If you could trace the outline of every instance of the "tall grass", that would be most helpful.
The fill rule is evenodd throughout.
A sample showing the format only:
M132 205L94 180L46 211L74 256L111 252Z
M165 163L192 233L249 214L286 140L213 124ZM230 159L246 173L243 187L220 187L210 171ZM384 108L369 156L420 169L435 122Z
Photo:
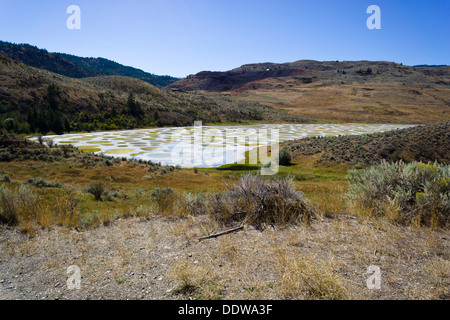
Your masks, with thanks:
M431 226L445 226L449 224L450 208L449 196L450 184L450 166L443 164L428 164L413 162L406 164L402 162L390 163L383 161L381 163L362 170L349 170L348 177L350 191L345 195L346 203L360 214L374 216L385 216L392 220L408 224L412 223Z
M0 187L0 222L12 225L16 225L20 223L27 223L35 218L37 214L37 203L38 197L28 185L22 185L17 189L11 189L3 184Z
M151 193L151 200L152 200L157 204L159 213L162 214L169 214L174 212L178 198L177 194L174 192L172 188L168 187L169 188L155 188Z

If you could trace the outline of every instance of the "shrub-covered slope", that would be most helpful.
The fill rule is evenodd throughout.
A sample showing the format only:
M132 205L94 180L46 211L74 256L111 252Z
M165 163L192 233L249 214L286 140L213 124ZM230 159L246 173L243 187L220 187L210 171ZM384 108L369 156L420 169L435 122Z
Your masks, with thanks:
M141 80L119 76L111 76L77 79L67 77L41 69L37 69L0 55L0 127L16 133L50 132L61 133L71 131L83 131L129 129L154 126L184 126L193 125L194 121L202 121L206 124L227 121L233 122L255 120L277 121L284 120L301 122L306 120L293 116L288 116L269 107L256 103L237 101L224 97L206 96L193 93L184 93L166 92Z
M314 137L293 141L285 142L284 147L290 150L295 156L306 155L314 155L321 154L319 161L325 161L341 163L368 164L376 163L383 159L390 161L395 161L402 160L407 162L416 161L420 161L424 162L435 161L446 163L450 163L450 122L439 123L380 133L351 136L327 137Z

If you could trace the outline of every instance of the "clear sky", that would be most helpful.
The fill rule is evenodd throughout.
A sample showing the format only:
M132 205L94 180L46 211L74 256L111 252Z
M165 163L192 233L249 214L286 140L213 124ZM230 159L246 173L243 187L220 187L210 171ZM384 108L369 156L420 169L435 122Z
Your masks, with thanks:
M290 62L303 59L326 60L376 60L393 61L407 65L426 64L450 64L450 0L241 0L35 0L0 0L0 40L18 43L28 43L52 52L63 52L85 57L103 57L156 74L182 77L205 70L224 71L249 63L266 62ZM68 5L78 5L81 10L81 30L69 30L65 23L69 16L66 12ZM369 30L365 24L369 16L366 12L369 5L378 5L381 10L381 30Z

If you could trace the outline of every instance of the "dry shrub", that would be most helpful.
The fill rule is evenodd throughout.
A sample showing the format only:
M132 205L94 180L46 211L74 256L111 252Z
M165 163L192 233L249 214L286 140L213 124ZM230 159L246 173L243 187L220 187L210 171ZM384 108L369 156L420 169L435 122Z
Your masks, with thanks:
M208 209L213 218L226 225L239 224L243 223L252 225L259 229L263 229L266 224L282 226L291 223L296 223L300 221L307 223L314 215L313 211L306 202L303 193L296 190L292 182L292 177L280 178L267 178L257 175L249 173L242 176L232 185L227 187L227 192L212 195L209 201Z

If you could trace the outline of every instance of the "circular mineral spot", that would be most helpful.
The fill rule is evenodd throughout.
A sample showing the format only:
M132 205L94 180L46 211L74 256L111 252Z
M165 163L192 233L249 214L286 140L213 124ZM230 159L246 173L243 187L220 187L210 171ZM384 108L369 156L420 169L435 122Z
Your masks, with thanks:
M148 144L147 143L137 142L135 143L130 143L131 145L136 146L147 146Z
M84 141L89 141L95 139L93 138L98 138L96 137L93 136L89 137L82 137L77 139L77 140Z
M213 143L209 144L205 144L204 147L207 148L222 148L226 146L226 144L218 143L214 144L216 143Z
M109 150L105 151L105 153L110 154L124 154L133 152L133 149L111 149L113 150Z
M101 148L90 146L77 146L76 148L80 149L82 152L89 153L97 152L101 151Z

